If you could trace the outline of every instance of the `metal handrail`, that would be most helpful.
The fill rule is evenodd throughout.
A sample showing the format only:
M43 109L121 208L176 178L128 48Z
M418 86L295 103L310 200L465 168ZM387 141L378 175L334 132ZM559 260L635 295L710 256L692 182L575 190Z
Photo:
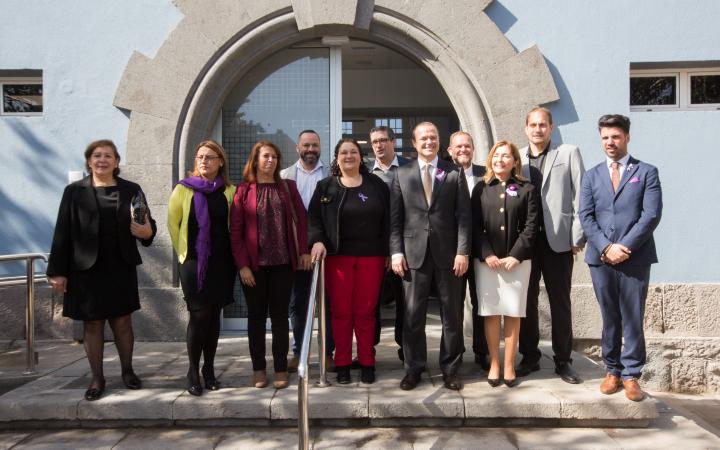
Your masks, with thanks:
M35 260L40 259L46 262L48 261L48 254L40 253L24 253L26 254L0 255L0 262L22 261L26 261L26 276L24 277L27 291L26 304L26 321L25 326L26 330L26 369L23 375L31 375L36 373L36 356L34 348L34 289L35 279L34 264ZM9 277L5 280L6 284L0 284L0 286L6 286L22 284L22 277Z
M312 279L300 357L298 368L298 433L299 437L298 448L304 450L309 449L309 419L308 402L309 354L311 346L313 326L317 299L319 303L318 316L319 349L320 377L316 384L319 388L328 386L326 366L326 331L324 273L324 260L314 263L314 269Z

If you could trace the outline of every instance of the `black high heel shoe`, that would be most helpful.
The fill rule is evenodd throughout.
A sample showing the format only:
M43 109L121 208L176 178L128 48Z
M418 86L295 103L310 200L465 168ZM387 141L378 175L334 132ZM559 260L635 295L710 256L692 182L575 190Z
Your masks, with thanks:
M516 378L510 379L504 379L504 383L507 387L511 388L517 386L519 383L519 381L516 376Z
M90 401L95 401L101 398L104 392L106 384L104 378L99 388L91 388L93 387L87 389L84 395L85 400Z
M132 371L122 373L121 377L125 385L128 389L135 390L141 389L142 383L138 376Z
M221 383L216 377L213 370L206 370L204 366L201 371L204 382L205 388L209 390L215 391L221 389Z
M200 383L199 378L197 374L193 377L188 372L187 379L187 390L191 395L196 396L202 396L203 389Z
M502 380L501 378L497 378L491 379L493 378L487 378L487 381L490 386L494 388L494 387L498 387L502 382Z

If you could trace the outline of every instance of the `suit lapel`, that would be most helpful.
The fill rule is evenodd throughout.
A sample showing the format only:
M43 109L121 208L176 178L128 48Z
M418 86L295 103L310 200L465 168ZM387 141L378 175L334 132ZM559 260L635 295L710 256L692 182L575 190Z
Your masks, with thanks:
M431 203L429 207L433 205L436 199L439 194L440 190L445 183L445 181L452 169L452 166L447 165L442 161L438 159L438 164L436 169L431 198Z
M639 164L638 163L639 161L631 157L628 161L628 164L624 171L617 190L615 193L615 199L617 197L629 180L636 172L638 169Z
M419 163L416 159L408 165L409 172L410 170L409 183L411 189L415 190L419 193L422 198L421 203L425 205L429 210L429 205L427 205L427 201L425 200L424 189L420 173Z
M529 158L527 155L528 151L529 151L529 147L524 147L524 148L520 150L521 156L522 172L524 177L529 180L530 179L530 175Z
M542 184L541 188L545 186L550 174L551 169L553 166L558 155L557 146L549 150L546 156L544 164Z

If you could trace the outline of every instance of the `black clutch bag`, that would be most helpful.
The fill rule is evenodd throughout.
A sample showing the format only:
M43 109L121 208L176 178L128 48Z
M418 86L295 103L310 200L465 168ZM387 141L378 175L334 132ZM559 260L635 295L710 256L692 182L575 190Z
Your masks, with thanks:
M137 223L141 225L145 225L145 218L147 213L149 209L147 205L147 202L143 192L140 189L133 197L131 200L131 212L132 220Z

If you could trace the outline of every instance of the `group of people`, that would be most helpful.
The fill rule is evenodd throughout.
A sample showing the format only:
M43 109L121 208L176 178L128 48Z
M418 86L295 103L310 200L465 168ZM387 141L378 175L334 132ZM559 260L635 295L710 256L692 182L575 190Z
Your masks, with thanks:
M196 146L194 171L178 183L169 199L167 225L178 259L180 279L190 318L187 329L187 392L197 396L221 386L214 372L221 309L233 301L233 284L238 273L248 308L248 338L253 369L253 387L267 387L265 322L271 317L274 388L288 387L289 372L296 371L305 323L313 263L325 259L325 278L331 329L326 349L340 385L352 382L351 367L359 366L361 383L375 382L375 346L379 342L381 298L392 297L396 304L395 337L406 372L399 388L410 391L420 383L428 360L425 327L429 297L437 297L442 321L439 360L445 387L456 391L464 387L458 373L464 351L463 318L467 285L472 316L472 347L475 362L486 372L489 385L514 387L520 378L540 369L538 312L539 282L543 278L550 305L555 372L567 383L582 382L572 366L571 279L575 255L584 249L603 319L602 354L608 372L599 390L610 395L623 387L629 400L644 398L638 382L645 359L643 316L651 263L657 262L652 234L660 219L662 204L657 168L628 156L630 120L620 115L602 116L598 125L607 161L586 172L577 146L551 143L553 124L551 111L537 106L526 115L527 146L520 149L510 141L500 141L491 147L484 166L474 164L474 142L469 132L452 133L447 151L452 161L441 159L438 127L428 121L418 124L411 133L417 160L396 155L394 130L382 126L371 129L369 136L375 159L365 164L361 145L347 137L335 145L333 163L327 169L320 159L320 136L310 129L300 133L297 144L298 160L281 172L281 152L273 142L259 141L253 147L237 187L228 182L228 158L220 144L209 139ZM136 269L140 259L135 242L150 246L157 229L149 210L143 219L131 214L130 203L141 187L118 177L120 157L112 141L91 142L85 153L89 177L68 186L62 198L47 274L54 289L64 293L64 315L85 322L85 346L93 377L85 399L101 398L105 385L102 362L104 320L109 320L120 356L123 381L129 389L140 389L141 381L133 371L131 313L139 308ZM290 361L289 318L294 338ZM501 365L500 339L504 338L504 357ZM523 356L515 366L517 351Z

